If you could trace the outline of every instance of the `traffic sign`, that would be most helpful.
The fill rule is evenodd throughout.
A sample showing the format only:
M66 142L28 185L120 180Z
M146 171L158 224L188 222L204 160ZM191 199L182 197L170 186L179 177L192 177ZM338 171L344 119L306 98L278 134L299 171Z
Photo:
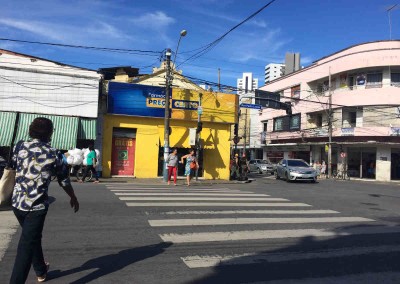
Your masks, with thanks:
M242 103L241 102L240 107L243 108L257 109L261 109L261 105L255 104Z

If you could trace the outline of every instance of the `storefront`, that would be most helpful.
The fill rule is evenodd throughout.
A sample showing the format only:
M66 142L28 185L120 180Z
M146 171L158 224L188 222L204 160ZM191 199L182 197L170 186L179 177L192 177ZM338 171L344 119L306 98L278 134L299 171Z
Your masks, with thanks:
M138 178L153 178L159 176L163 167L164 123L165 88L125 83L109 82L108 89L108 114L104 115L103 138L103 177L118 176L134 176ZM200 164L200 176L209 179L229 179L230 141L230 127L235 121L237 110L237 95L230 94L206 92L200 93L196 91L177 89L173 89L171 93L170 148L178 148L178 156L188 153L190 148L195 146L193 134L198 125L198 106L201 105L203 110L201 114L202 130L200 134L200 145L201 149Z
M51 145L55 148L65 151L71 149L88 147L89 144L93 144L96 137L96 119L91 118L75 117L41 114L6 112L0 112L0 127L1 131L0 140L0 155L4 156L8 155L9 149L10 146L21 140L28 140L30 139L28 131L29 130L29 126L36 117L45 117L51 120L54 126L54 132L52 136ZM16 128L16 133L15 140L12 142L13 133Z
M311 162L311 157L310 146L306 145L278 145L270 144L265 147L264 154L264 159L268 159L273 163L278 163L282 158L291 159L302 159L307 162Z

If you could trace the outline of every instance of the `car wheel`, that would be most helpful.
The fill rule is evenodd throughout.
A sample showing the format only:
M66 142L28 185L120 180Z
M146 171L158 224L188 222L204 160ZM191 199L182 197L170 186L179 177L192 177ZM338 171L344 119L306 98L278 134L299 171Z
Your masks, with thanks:
M280 178L276 170L274 173L276 179L279 180Z
M315 178L310 182L312 183L316 183L317 182L317 178Z
M290 180L288 175L286 172L285 175L286 182L288 182L288 183L292 181Z
M263 173L261 169L259 168L257 169L259 174L262 174Z

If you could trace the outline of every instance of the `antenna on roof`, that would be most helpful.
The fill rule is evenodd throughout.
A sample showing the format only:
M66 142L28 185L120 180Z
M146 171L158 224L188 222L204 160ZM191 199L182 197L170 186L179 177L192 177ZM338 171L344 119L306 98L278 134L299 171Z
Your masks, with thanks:
M391 17L391 12L394 8L395 9L396 6L398 6L398 4L394 4L396 5L393 5L387 8L386 11L388 12L389 26L389 32L390 40L392 40L392 32Z

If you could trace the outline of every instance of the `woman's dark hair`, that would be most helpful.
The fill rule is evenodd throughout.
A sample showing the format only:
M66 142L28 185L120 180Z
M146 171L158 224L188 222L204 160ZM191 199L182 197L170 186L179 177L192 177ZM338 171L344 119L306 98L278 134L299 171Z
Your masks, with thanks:
M191 148L189 151L189 153L194 152L195 153L196 152L195 149Z
M94 149L94 145L92 144L88 146L88 149L91 151L95 150Z
M50 142L52 134L53 134L53 124L51 120L47 118L42 117L38 117L33 120L29 127L29 136L34 139L38 139L43 142Z

